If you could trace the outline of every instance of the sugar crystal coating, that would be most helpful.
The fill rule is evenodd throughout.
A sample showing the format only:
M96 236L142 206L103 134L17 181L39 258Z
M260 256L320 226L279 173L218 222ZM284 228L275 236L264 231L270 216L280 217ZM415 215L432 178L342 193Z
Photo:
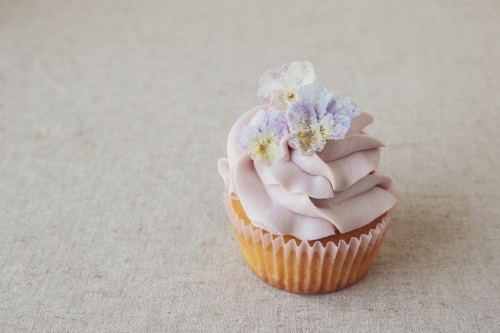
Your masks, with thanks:
M242 130L239 138L241 146L250 150L252 159L270 166L277 162L283 157L284 153L280 147L281 140L285 135L289 135L290 148L300 150L303 155L309 155L323 150L326 144L326 140L336 140L343 139L350 128L352 119L360 114L359 108L349 97L333 98L333 93L321 85L314 82L316 78L312 64L308 62L292 62L263 74L260 79L260 84L257 95L272 106L266 111L260 110Z
M241 146L250 150L251 154L251 158L255 161L260 161L267 165L273 165L282 158L284 153L280 147L280 142L282 137L289 134L286 118L283 112L275 109L271 109L267 111L261 110L251 119L250 123L243 127L239 137L239 141Z
M308 62L293 62L291 63L285 64L273 71L269 71L263 74L259 81L259 88L257 93L258 97L267 102L272 104L276 109L285 110L289 105L295 101L297 97L297 93L301 86L309 84L314 82L316 78L312 64Z

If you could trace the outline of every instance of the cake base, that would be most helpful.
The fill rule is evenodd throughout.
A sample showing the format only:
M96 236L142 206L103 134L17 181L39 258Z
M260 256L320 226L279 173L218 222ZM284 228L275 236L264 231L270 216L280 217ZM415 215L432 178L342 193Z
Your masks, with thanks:
M230 199L226 194L224 199L226 210L231 221L244 258L253 273L270 285L290 292L304 294L317 294L337 291L352 285L358 281L365 275L375 259L389 226L395 207L365 226L345 234L339 234L312 241L302 241L292 236L283 236L275 235L252 225L239 201Z

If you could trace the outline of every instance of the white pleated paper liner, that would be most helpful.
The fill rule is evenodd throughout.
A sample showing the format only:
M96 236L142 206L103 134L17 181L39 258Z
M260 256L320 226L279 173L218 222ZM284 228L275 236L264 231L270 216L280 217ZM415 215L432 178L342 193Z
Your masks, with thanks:
M243 255L248 265L255 274L272 286L292 292L309 294L326 293L336 291L352 285L364 276L373 262L393 217L396 207L391 208L377 225L366 234L362 234L359 238L352 237L348 243L341 239L338 245L330 241L325 246L319 241L315 241L311 246L308 241L303 241L298 245L294 238L285 243L284 236L274 235L246 224L235 213L231 199L227 193L223 193L223 201L228 215L235 231Z

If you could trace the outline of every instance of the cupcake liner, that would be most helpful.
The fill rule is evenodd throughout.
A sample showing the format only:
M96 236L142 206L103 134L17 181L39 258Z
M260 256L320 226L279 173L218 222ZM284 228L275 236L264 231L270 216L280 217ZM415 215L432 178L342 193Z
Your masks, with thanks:
M275 287L294 293L311 294L327 293L340 290L357 282L365 275L375 258L393 217L396 207L391 208L377 225L366 234L362 234L359 238L352 237L348 243L343 240L339 241L338 245L330 241L325 246L319 241L310 242L301 240L298 245L296 240L292 239L286 242L283 236L275 235L248 224L238 217L234 210L232 200L227 193L223 193L223 201L229 218L232 224L243 255L250 269L265 282Z

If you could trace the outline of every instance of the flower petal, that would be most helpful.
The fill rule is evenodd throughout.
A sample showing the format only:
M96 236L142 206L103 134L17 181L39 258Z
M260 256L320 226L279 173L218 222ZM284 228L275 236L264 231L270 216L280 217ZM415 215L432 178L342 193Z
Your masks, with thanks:
M324 87L317 83L313 83L301 87L298 92L298 101L308 104L312 106L316 112L318 119L322 118L327 114L326 108L329 103L332 99L333 94Z
M289 133L288 127L284 113L278 110L270 109L266 111L262 110L258 111L248 124L243 127L240 133L239 140L240 146L249 149L253 160L262 162L267 165L271 165L275 163L284 156L282 149L280 149L280 142L281 138Z
M290 99L290 94L295 95L301 86L314 82L315 78L314 69L311 63L307 62L293 62L291 63L285 64L275 70L268 71L262 75L259 81L259 88L257 92L257 96L268 103L274 102L274 97L275 91L286 93L288 95L282 95L284 101L288 101L287 105L296 100L294 95ZM275 106L282 106L281 100Z
M328 112L330 112L335 115L336 114L340 114L348 117L351 119L359 115L360 114L360 110L359 108L350 97L343 97L341 98L336 98L329 108Z
M285 86L301 86L312 83L314 82L316 77L314 71L313 65L309 62L305 61L306 62L293 62L289 64L289 67L286 73L285 80L284 82Z

